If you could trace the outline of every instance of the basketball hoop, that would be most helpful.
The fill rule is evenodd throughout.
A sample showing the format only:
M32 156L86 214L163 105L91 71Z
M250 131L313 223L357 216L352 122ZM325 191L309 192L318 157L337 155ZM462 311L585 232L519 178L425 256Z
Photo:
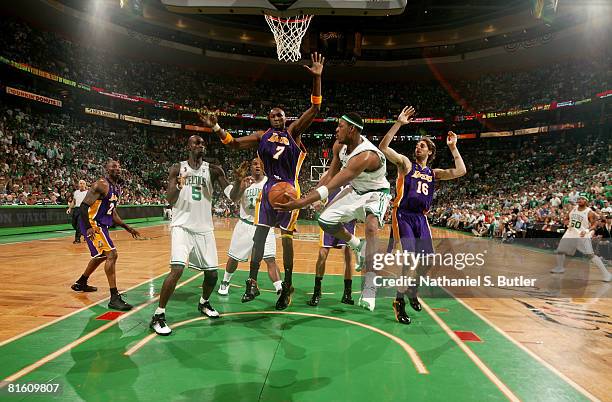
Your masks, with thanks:
M313 15L299 15L287 18L277 17L271 15L265 14L265 18L274 36L275 41L277 45L277 50L278 60L286 62L294 62L299 61L301 57L300 48L301 42L308 28Z

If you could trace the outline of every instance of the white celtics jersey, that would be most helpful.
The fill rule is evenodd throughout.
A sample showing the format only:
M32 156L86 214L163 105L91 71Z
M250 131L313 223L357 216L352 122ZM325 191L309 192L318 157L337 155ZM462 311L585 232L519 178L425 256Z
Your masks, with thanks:
M209 165L207 162L203 161L200 167L196 170L191 168L186 160L180 163L180 176L185 178L185 183L172 210L172 219L171 226L180 226L187 230L198 233L212 232L214 228L212 218L212 195L213 191Z
M263 187L267 180L267 177L264 176L260 182L251 184L250 186L245 189L240 200L240 218L248 221L252 223L254 220L255 205L259 195L263 189Z
M339 157L342 164L342 168L345 168L351 158L365 151L374 151L379 157L382 165L376 170L372 172L368 172L364 171L351 181L350 183L357 193L363 193L375 190L384 189L389 189L390 185L386 177L386 159L383 153L365 137L361 136L362 142L349 154L347 154L347 146L345 145L342 147L339 153Z
M590 230L589 214L592 210L588 207L581 211L580 212L577 205L570 213L569 216L570 218L567 232L565 232L571 236L576 234L578 237L580 232L585 231L587 232L587 237Z

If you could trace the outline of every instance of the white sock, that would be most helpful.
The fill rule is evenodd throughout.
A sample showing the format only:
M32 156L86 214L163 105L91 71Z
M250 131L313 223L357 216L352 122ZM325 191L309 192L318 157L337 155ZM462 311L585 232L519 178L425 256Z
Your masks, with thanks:
M562 268L564 267L565 257L566 257L565 254L558 254L556 255L557 263L557 267L561 267Z
M359 246L360 242L360 239L357 237L353 235L352 235L350 240L347 243L347 245L353 249L355 249Z
M591 259L591 260L606 276L608 273L608 272L603 262L599 256L593 256Z
M273 285L276 291L278 291L282 289L282 281L280 280L273 282Z
M209 299L205 299L202 297L200 297L200 303L203 304L209 301L207 300Z
M165 308L158 307L157 309L156 309L154 314L157 315L164 314L165 312Z
M224 274L223 281L229 283L234 273L228 273L227 270Z

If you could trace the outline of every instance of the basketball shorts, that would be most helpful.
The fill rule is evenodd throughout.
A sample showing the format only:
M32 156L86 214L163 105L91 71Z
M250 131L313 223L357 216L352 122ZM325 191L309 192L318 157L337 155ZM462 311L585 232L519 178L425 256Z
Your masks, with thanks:
M557 253L562 254L573 256L577 250L586 255L594 254L591 238L589 237L574 237L573 235L566 233L560 241L556 251Z
M343 190L328 204L319 217L319 222L329 225L334 225L340 223L347 223L356 220L361 222L365 222L366 216L371 213L377 217L380 229L384 224L384 217L390 202L391 198L390 194L385 191L375 191L359 194L350 187L348 187Z
M277 227L292 232L296 229L295 228L299 214L299 210L294 210L290 212L275 210L270 203L268 197L269 189L278 182L270 179L264 184L263 190L260 193L257 200L255 208L255 225L258 225L270 227ZM299 189L296 189L298 198L300 195Z
M116 249L109 234L109 230L107 226L99 225L93 227L95 234L93 239L88 238L86 234L86 230L81 224L81 232L85 237L90 253L93 258L97 258L102 256L105 252L109 252Z
M420 254L433 254L434 252L431 230L426 217L423 213L410 212L397 208L393 211L392 218L392 228L387 252L391 252L400 245L402 251L412 252Z
M215 237L213 232L199 233L189 231L180 226L175 226L171 228L171 265L180 265L199 270L216 270L219 265Z
M320 247L329 248L341 248L347 244L342 240L338 239L330 234L326 233L321 228L320 233ZM354 235L355 231L356 221L352 221L343 225L350 234Z
M238 220L233 231L229 249L227 255L237 261L242 262L247 262L251 254L254 243L253 239L256 227L253 223L248 223L242 220ZM265 243L263 259L274 258L276 254L276 242L274 229L270 229Z

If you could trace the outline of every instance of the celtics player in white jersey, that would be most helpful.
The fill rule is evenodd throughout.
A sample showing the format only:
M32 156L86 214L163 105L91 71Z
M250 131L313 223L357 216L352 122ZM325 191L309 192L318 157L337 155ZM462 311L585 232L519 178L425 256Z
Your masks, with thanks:
M239 219L234 228L228 252L228 259L226 265L226 271L218 291L219 295L228 295L231 278L236 270L239 262L246 262L251 254L254 243L253 238L255 233L254 216L256 202L267 180L263 172L260 158L254 158L251 162L245 161L236 171L234 182L225 191L227 196L234 202L240 205L240 214ZM277 293L282 289L282 282L280 278L280 271L275 259L276 251L276 242L274 230L270 230L266 238L264 250L263 259L267 266L269 276ZM245 177L246 170L250 168L251 175Z
M152 318L150 328L160 335L169 335L172 331L166 323L165 312L167 303L174 291L175 287L183 272L185 266L204 271L204 279L202 285L202 294L198 306L198 311L211 318L219 318L219 313L210 305L209 298L217 281L218 261L212 216L212 205L213 183L217 182L221 189L226 188L229 184L222 169L203 160L205 148L203 139L197 135L189 137L187 147L189 154L188 160L175 164L170 168L167 192L167 202L173 206L171 226L171 253L170 272L164 281L160 294L159 305Z
M333 147L333 158L327 175L320 180L315 190L303 198L281 205L281 209L288 210L303 208L315 202L327 198L329 193L343 185L350 184L347 188L340 192L323 211L318 219L320 227L327 233L345 242L357 255L357 270L361 270L365 263L365 272L364 285L359 303L362 307L374 311L376 290L374 283L373 256L377 251L377 233L384 224L384 217L390 201L390 185L386 178L386 160L384 154L365 137L361 135L364 125L362 118L356 113L347 113L340 118L336 130L336 141ZM366 240L361 240L347 231L343 224L355 220L365 223ZM365 257L361 254L365 244Z
M594 232L598 216L587 206L588 200L586 193L580 193L576 205L569 214L569 221L568 228L562 238L556 251L557 255L557 266L550 271L553 273L561 273L565 272L564 264L566 255L573 256L577 249L588 258L601 270L604 282L610 282L612 279L612 275L606 268L601 258L595 255L593 249L591 239Z

